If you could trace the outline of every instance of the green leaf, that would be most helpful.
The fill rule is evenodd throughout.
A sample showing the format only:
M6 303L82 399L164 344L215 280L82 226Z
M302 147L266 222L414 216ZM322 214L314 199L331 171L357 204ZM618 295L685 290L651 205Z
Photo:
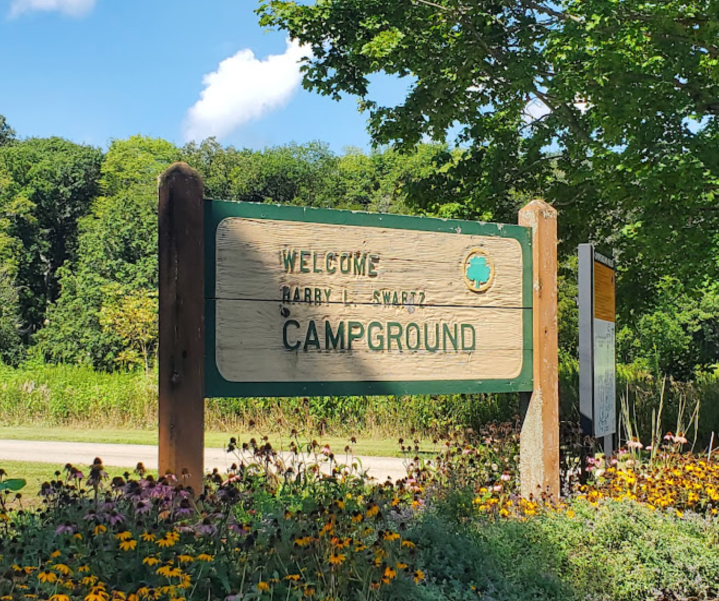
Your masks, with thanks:
M25 479L11 479L0 482L0 492L5 491L17 492L18 491L25 487L27 483Z

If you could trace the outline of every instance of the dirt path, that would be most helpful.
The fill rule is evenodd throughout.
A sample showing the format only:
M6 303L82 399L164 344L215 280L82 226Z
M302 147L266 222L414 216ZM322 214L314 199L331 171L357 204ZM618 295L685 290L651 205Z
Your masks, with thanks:
M156 470L158 463L158 451L156 446L146 445L87 443L43 441L30 441L0 440L0 460L35 462L55 464L59 467L71 462L78 467L89 466L95 457L100 457L106 466L134 468L141 461L149 470ZM396 480L405 476L405 460L400 458L357 456L363 468L367 470L369 475L380 481L388 479ZM205 463L206 469L218 468L222 472L238 461L238 457L220 448L205 448ZM336 458L339 463L346 463L346 457L342 455Z

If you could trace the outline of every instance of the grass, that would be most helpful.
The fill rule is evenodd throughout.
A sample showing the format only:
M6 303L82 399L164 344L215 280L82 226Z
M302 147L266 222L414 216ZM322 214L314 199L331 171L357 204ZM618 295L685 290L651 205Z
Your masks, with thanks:
M157 445L158 435L157 430L103 429L87 429L64 427L27 426L7 427L0 427L0 440L39 440L46 441ZM355 455L386 457L401 457L402 455L397 439L372 437L365 440L359 438L353 446ZM230 437L234 436L241 442L249 441L253 437L259 440L262 434L258 432L218 432L206 432L205 439L207 447L221 448L228 444ZM317 436L318 442L329 444L336 453L340 453L350 442L348 437L327 436L321 437ZM289 442L289 436L281 437L276 434L270 434L269 439L272 445L279 448L281 441L286 447ZM422 454L434 454L437 447L430 442L425 441L419 446ZM301 436L299 441L305 441L305 437Z

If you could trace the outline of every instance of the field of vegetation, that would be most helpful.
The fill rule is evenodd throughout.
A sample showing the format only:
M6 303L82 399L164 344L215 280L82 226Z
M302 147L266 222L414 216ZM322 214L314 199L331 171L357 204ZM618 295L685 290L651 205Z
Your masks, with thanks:
M39 511L23 511L21 473L0 473L0 597L10 600L25 598L105 600L286 599L512 600L603 601L716 599L719 576L719 556L714 549L719 537L719 470L715 460L685 452L686 443L672 435L661 441L656 456L634 445L607 464L591 461L587 482L581 483L573 469L564 470L562 501L539 494L524 500L517 495L518 435L511 425L486 427L481 433L448 438L436 458L409 463L407 478L393 483L371 482L356 464L340 465L329 447L295 440L292 455L281 457L267 444L230 441L238 462L227 474L210 473L204 493L194 499L174 477L155 478L140 467L132 473L108 475L99 458L89 468L66 465L39 488ZM328 463L333 475L323 475L315 468Z

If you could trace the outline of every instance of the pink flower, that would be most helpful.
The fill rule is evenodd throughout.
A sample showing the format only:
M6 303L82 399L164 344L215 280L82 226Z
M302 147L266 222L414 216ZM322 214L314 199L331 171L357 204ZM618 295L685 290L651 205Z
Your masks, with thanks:
M506 472L505 472L501 475L500 479L505 482L511 480L511 475Z
M627 446L630 448L641 449L643 448L643 444L637 439L633 439L629 441L628 440Z

